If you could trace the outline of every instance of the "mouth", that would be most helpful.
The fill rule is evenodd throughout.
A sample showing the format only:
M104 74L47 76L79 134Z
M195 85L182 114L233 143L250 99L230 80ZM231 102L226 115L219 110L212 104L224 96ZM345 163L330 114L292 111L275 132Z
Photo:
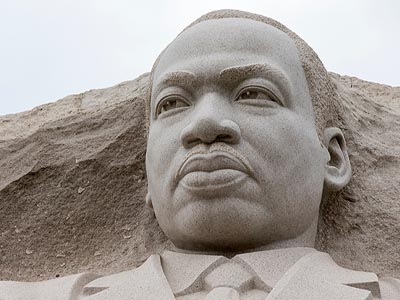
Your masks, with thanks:
M211 146L207 152L204 148L194 150L187 155L177 172L175 178L178 183L183 185L185 188L193 190L202 190L215 191L221 189L229 188L234 185L238 185L239 183L243 182L246 177L253 175L253 171L246 159L235 150L227 145L217 143L217 144Z

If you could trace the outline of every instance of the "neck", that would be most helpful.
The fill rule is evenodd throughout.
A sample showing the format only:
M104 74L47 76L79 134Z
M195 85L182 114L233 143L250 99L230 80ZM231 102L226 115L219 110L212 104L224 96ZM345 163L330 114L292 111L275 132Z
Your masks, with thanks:
M228 257L234 257L235 255L260 251L272 250L286 248L304 247L311 248L315 248L315 240L317 229L317 222L314 222L314 224L301 234L295 238L283 240L274 241L267 244L249 248L231 249L212 249L211 251L209 247L205 248L198 247L194 248L178 247L172 244L171 251L189 254L216 255Z

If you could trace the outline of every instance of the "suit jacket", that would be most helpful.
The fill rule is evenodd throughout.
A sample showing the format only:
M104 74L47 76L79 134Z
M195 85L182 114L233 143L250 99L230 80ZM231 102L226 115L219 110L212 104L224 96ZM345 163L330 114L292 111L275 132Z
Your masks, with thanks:
M266 300L357 300L371 300L375 299L390 300L400 300L400 281L392 278L385 278L378 281L377 276L373 273L355 271L343 268L337 265L328 254L314 250L306 253L293 264L286 267L284 272L277 277L277 271L272 270L269 275L261 270L262 263L256 261L252 262L250 254L242 255L241 259L252 265L271 289ZM143 265L136 269L102 277L87 273L69 276L62 278L33 283L5 281L0 283L0 300L145 300L171 300L175 299L174 293L163 269L162 256L158 255L151 255ZM285 263L275 259L274 268ZM266 257L272 257L270 251L266 251ZM210 256L204 256L208 261ZM193 269L196 274L196 268Z

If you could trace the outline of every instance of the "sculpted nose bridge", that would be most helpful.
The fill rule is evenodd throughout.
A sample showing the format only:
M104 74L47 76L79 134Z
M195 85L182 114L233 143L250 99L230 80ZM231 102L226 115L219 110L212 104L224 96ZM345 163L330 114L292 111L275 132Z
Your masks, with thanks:
M216 142L234 143L238 143L240 139L240 129L237 123L232 119L229 107L226 107L222 101L213 95L209 95L198 102L192 118L187 126L181 131L181 141L185 148L190 148L200 143L209 144Z

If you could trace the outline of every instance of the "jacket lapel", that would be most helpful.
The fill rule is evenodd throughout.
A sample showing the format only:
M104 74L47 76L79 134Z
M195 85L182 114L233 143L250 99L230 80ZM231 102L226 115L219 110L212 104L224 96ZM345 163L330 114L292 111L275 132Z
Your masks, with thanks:
M291 300L296 299L319 300L372 300L374 296L378 298L380 297L378 281L377 276L372 273L354 271L337 266L328 254L320 252L313 252L304 256L287 271L274 287L266 300Z
M375 297L379 299L380 295L378 280L376 275L372 273L354 271L337 266L328 254L315 251L304 256L291 267L274 286L266 300L293 300L297 299L318 300L371 300ZM162 269L159 255L152 255L142 266L136 269L97 279L85 286L83 300L174 300L175 298Z
M162 300L174 300L175 298L166 279L162 269L159 255L151 255L143 265L136 269L100 278L91 282L84 288L82 300Z

